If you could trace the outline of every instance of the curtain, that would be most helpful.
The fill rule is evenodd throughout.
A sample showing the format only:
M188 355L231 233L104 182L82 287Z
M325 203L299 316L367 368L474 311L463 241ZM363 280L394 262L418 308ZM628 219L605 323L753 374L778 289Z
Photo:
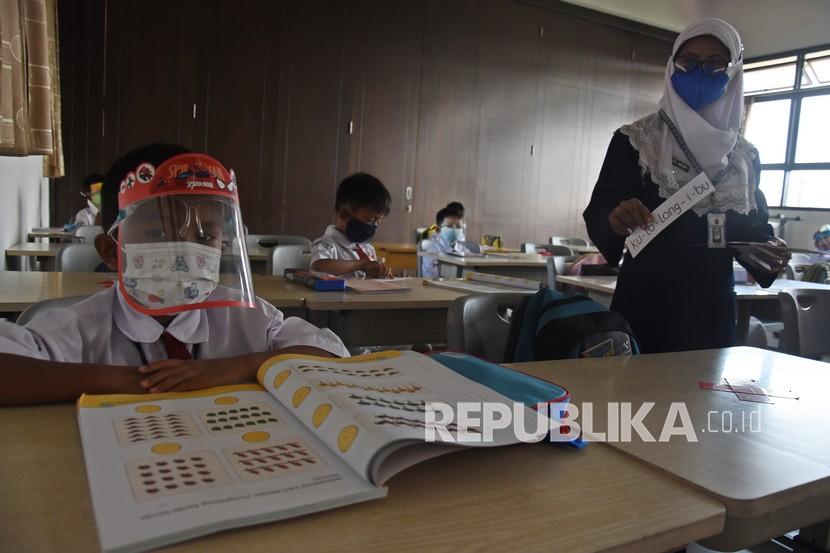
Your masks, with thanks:
M63 176L63 156L60 127L60 85L58 67L57 14L55 0L0 0L0 99L0 155L44 155L44 176L54 177Z

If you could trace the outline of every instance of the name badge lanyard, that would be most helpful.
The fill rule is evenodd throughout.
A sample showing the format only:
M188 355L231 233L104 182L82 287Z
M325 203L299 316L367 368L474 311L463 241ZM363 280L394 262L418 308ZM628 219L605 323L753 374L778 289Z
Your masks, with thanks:
M708 231L708 236L707 245L711 248L722 248L726 247L726 238L725 227L726 221L725 214L720 212L707 213ZM667 126L686 157L694 169L699 174L703 172L702 168L677 127L663 109L659 109L659 114L660 118ZM726 175L729 165L719 171L711 181L713 185L717 185ZM726 158L731 158L731 151Z

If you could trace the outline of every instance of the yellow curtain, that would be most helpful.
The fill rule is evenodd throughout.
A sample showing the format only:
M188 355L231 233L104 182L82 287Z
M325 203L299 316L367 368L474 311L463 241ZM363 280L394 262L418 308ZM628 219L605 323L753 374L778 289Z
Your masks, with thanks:
M0 154L13 155L44 155L44 176L54 177L63 176L63 157L60 128L60 97L58 63L57 19L55 0L0 0L0 92Z

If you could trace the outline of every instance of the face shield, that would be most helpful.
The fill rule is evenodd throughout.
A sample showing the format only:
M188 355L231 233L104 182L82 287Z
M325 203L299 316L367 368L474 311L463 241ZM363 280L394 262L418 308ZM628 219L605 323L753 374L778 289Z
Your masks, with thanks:
M235 306L254 307L254 296L238 201L235 176L214 159L203 154L182 154L166 161L157 168L148 163L142 163L122 181L119 193L119 217L110 232L118 243L119 282L124 296L130 306L140 312L152 315L166 315L194 309Z

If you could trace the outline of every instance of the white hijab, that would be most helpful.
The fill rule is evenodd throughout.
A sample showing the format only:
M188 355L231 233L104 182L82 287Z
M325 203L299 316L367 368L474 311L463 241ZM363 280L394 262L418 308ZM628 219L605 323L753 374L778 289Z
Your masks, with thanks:
M728 209L745 214L756 207L754 198L755 176L752 161L754 155L752 146L739 134L743 113L743 78L742 45L737 30L726 22L716 18L706 18L689 25L677 37L665 70L665 89L659 105L673 122L707 176L712 180L722 169L727 168L727 172L716 186L716 191L693 209L700 216L714 209L724 211ZM729 80L725 93L713 103L696 112L675 92L671 80L674 70L673 59L680 47L688 40L701 35L711 35L721 41L730 51L731 65L727 72ZM660 197L667 198L696 175L693 168L687 172L673 167L672 158L692 166L666 124L654 113L620 129L627 136L640 155L639 163L644 172L649 172L657 185Z

